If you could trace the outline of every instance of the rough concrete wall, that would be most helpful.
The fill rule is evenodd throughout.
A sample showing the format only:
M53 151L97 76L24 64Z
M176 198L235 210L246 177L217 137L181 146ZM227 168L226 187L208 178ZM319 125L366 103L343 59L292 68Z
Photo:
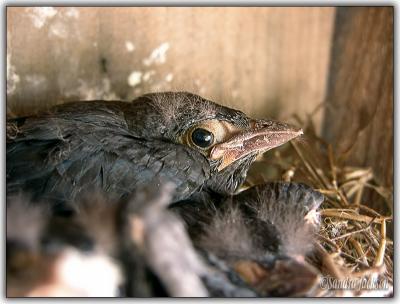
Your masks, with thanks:
M131 99L146 92L164 90L189 90L209 98L235 107L255 116L269 116L286 118L296 111L302 115L313 110L324 99L334 13L335 8L44 8L19 8L7 8L7 107L9 115L20 115L42 109L55 104L77 99Z

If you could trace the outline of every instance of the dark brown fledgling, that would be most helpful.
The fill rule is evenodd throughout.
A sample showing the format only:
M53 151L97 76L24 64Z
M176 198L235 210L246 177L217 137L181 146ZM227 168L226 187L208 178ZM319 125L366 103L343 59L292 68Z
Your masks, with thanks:
M258 187L234 196L245 179L250 166L259 154L285 143L303 133L300 129L272 120L255 120L248 117L242 112L221 106L194 94L169 92L144 95L133 102L105 101L78 102L59 106L39 115L14 119L7 122L7 197L20 192L28 193L34 202L47 202L54 214L78 213L78 218L51 217L52 229L47 230L48 250L60 243L68 243L82 250L81 246L91 248L94 234L107 256L120 256L127 277L133 284L127 284L126 294L137 295L144 291L143 296L154 294L147 282L148 270L142 267L145 259L130 242L115 243L115 230L102 228L116 226L112 207L105 207L109 201L98 204L92 200L85 201L81 198L92 190L104 192L115 202L127 202L132 196L137 212L147 200L140 199L141 189L155 182L159 185L171 182L176 189L169 203L174 203L170 210L179 213L185 220L191 236L209 267L214 269L215 276L204 270L200 276L211 295L230 296L242 296L271 295L270 291L249 288L244 281L250 278L245 274L242 279L236 273L242 273L253 260L241 261L238 257L248 256L248 250L256 255L256 263L260 262L258 253L270 253L273 259L263 259L265 268L272 273L277 269L287 269L289 264L295 269L302 269L285 248L289 248L294 244L290 238L284 239L279 238L302 226L279 225L267 221L275 215L279 219L284 209L293 210L293 204L284 205L282 195L292 190L280 188L276 197L267 204L262 203L256 206L248 202L254 201L253 193ZM140 245L140 228L146 218L150 228L154 218L172 219L173 215L156 212L145 212L142 218L135 216L136 231L132 236ZM181 289L175 290L164 277L167 289L174 294L186 293ZM253 210L264 210L264 218L252 215ZM166 225L173 230L177 221L167 220ZM218 210L227 209L215 217L210 206ZM221 253L217 249L222 244L226 245L220 263ZM236 217L235 229L226 229ZM243 233L234 244L234 234ZM83 226L83 234L75 233ZM184 240L185 236L181 232L179 240ZM237 202L228 206L227 200ZM271 198L267 192L260 195ZM294 218L301 219L302 212ZM169 274L157 272L162 277ZM283 262L289 257L290 264ZM252 228L247 230L250 220ZM178 269L180 257L175 265ZM280 246L281 251L273 250ZM222 240L215 239L217 234ZM232 257L237 263L232 264Z
M301 130L281 122L270 120L255 120L248 117L242 112L219 105L194 94L182 92L150 93L131 102L105 101L76 102L62 105L35 116L12 119L7 122L7 196L21 192L30 194L33 201L48 201L55 212L70 212L74 210L69 203L75 201L83 193L91 189L98 189L119 198L132 194L138 188L155 179L172 182L177 188L173 202L186 200L203 191L220 195L230 195L236 192L245 179L248 169L258 154L283 144L303 133Z

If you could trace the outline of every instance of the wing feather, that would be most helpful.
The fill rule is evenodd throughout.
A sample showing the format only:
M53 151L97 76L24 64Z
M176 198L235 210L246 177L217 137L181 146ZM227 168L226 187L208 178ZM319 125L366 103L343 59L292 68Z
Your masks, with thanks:
M66 114L62 112L53 114L47 117L33 117L18 121L12 120L7 122L7 126L14 124L18 130L17 135L7 139L7 195L21 191L30 193L34 200L48 200L60 203L74 201L77 195L94 188L98 188L109 193L120 197L134 192L137 188L157 179L163 181L170 181L176 184L177 190L175 200L180 200L189 196L198 189L210 175L208 163L202 155L182 145L155 139L144 139L133 136L130 132L121 113L100 107L98 111L78 115Z

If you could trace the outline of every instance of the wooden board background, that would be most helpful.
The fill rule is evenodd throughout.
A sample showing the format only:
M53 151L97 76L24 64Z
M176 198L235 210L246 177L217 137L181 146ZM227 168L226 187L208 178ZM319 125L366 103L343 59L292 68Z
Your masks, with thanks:
M327 104L324 120L324 137L333 144L338 154L343 156L346 163L356 166L371 167L375 176L381 185L388 187L393 187L393 114L394 103L393 96L394 91L393 78L393 27L394 11L393 7L377 8L338 8L333 44L329 83L326 100ZM377 203L371 207L376 207L381 201L375 196L369 198L367 192L364 198Z
M9 116L30 113L58 103L76 99L131 99L146 92L164 90L190 90L206 97L242 110L251 115L258 117L264 116L287 119L292 113L299 113L303 117L323 101L326 84L335 8L116 8L18 8L7 8L7 29L8 97L7 108ZM316 118L319 125L321 115Z

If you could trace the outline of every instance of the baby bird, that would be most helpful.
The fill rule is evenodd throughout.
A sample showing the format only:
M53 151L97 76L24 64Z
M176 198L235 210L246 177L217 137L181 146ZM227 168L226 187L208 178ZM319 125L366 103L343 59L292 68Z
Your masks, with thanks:
M305 296L310 294L318 281L317 272L305 262L304 257L312 251L316 233L319 227L319 221L317 209L323 201L323 195L307 186L302 184L279 182L274 182L253 187L247 190L216 203L204 200L201 204L187 204L171 207L182 216L186 223L189 232L196 247L214 255L225 262L261 296Z
M240 111L219 105L194 94L183 92L164 92L144 95L131 102L113 101L86 101L64 104L33 116L16 118L7 121L7 143L6 147L7 177L7 196L23 192L31 196L31 200L48 203L55 214L67 214L76 211L70 203L79 201L79 197L87 191L101 190L120 199L130 195L156 178L175 184L176 190L172 202L193 199L198 193L205 192L217 195L232 195L245 180L249 167L258 154L279 146L302 134L301 129L270 119L251 119Z
M224 107L194 94L184 92L149 93L131 102L107 101L78 102L62 105L35 116L19 118L7 121L7 205L7 276L11 277L6 291L11 295L94 295L99 285L103 296L243 296L306 295L315 282L317 274L304 261L304 256L312 249L313 235L319 223L314 215L324 197L305 185L281 183L260 185L236 194L245 179L249 168L259 154L281 145L302 134L302 130L284 123L267 119L255 120L236 110ZM71 281L65 264L80 270L83 281ZM15 197L20 193L30 195L29 204L19 203ZM30 229L22 223L33 221ZM167 189L170 183L174 191ZM37 269L43 269L41 276Z

